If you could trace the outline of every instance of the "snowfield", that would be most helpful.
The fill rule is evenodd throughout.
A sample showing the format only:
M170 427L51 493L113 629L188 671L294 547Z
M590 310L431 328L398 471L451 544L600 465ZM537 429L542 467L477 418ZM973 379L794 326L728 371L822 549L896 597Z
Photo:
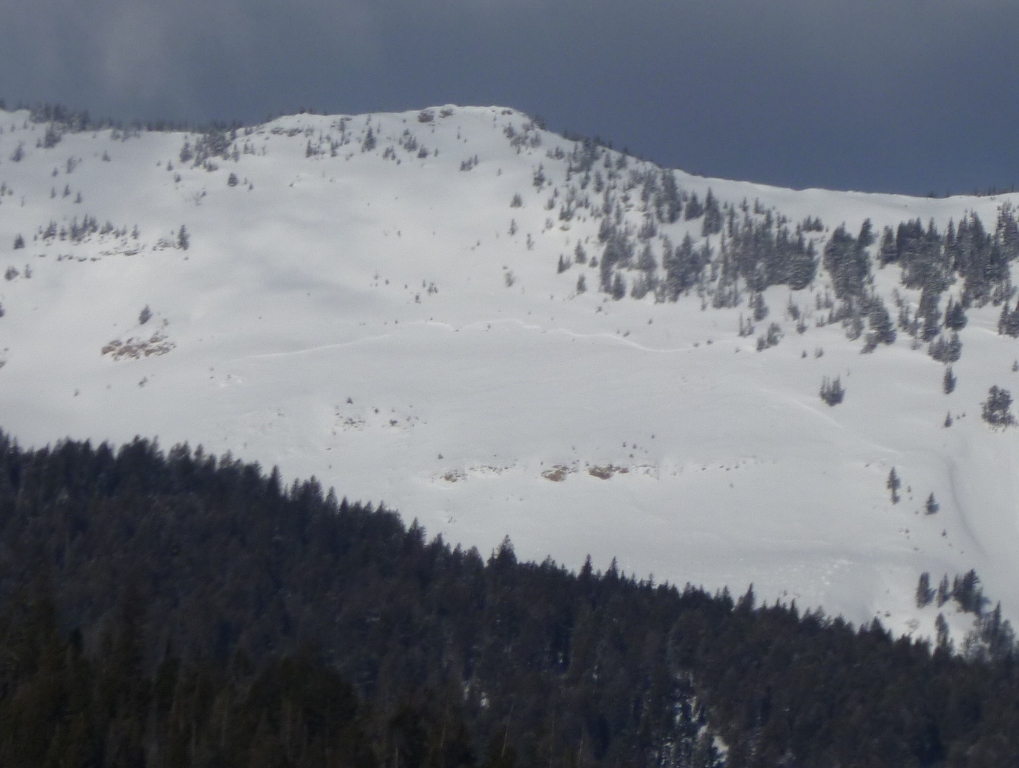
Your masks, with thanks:
M277 466L289 479L313 476L349 498L382 502L448 540L489 552L508 534L520 556L580 567L587 554L601 570L614 558L627 574L742 593L751 582L761 599L791 601L861 622L877 617L896 632L931 635L940 610L958 641L973 619L951 603L917 609L914 594L921 571L937 582L976 569L986 593L1014 621L1019 615L1019 429L992 429L979 416L991 385L1019 391L1019 341L998 333L999 306L970 307L954 393L942 393L943 368L906 334L868 354L819 305L831 282L823 269L803 291L773 285L762 294L770 312L752 336L738 333L748 305L716 309L694 290L675 301L613 299L599 289L601 195L566 171L577 143L539 129L520 113L499 108L446 108L364 117L292 115L227 136L227 148L195 164L200 134L119 131L67 132L46 148L47 123L31 123L27 112L0 112L0 305L0 426L28 447L70 438L121 443L139 435ZM817 190L796 191L676 173L678 189L738 207L745 199L797 222L817 216L825 230L811 234L818 253L840 223L854 236L868 217L877 233L916 217L944 228L974 211L991 231L1005 196L926 199ZM640 188L624 189L627 172L655 167L630 157L618 175L613 206L636 227L646 220ZM874 288L894 314L893 290L915 309L920 292L901 287L899 265L873 265ZM701 220L658 225L674 245L688 233L702 246ZM845 402L831 408L818 397L821 380L838 376L846 391ZM773 321L782 329L778 345L757 352L756 337ZM621 155L600 150L594 168L616 167ZM896 505L885 483L893 466L902 483ZM566 219L558 215L572 188L580 201ZM70 232L89 216L97 222L77 238ZM933 492L940 510L928 515L923 505ZM789 304L805 319L800 333ZM590 260L576 263L578 242Z

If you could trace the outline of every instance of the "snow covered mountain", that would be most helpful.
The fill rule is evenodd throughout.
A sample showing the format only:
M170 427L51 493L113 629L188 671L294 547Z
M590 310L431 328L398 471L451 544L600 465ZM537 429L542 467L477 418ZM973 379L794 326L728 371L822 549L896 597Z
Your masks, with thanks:
M1007 617L1019 617L1019 432L980 418L991 387L1019 388L1019 313L1011 309L1010 271L1019 246L1010 196L937 199L779 188L693 176L550 133L513 109L446 107L416 112L351 117L296 115L233 132L191 133L86 129L0 110L0 366L0 425L27 446L69 437L122 442L140 435L278 466L290 478L313 476L347 496L384 503L446 538L488 552L509 534L520 556L606 568L614 556L625 573L742 592L752 581L757 594L865 621L877 616L895 631L932 634L940 611L957 639L972 620L953 602L916 607L917 578L928 571L933 586L974 569ZM842 402L829 406L818 393L826 379L845 390Z

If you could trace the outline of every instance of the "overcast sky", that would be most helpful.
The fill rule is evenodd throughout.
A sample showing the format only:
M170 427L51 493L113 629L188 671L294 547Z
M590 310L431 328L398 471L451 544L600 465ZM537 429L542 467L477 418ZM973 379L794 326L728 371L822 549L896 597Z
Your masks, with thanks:
M254 120L302 108L341 113L412 109L443 103L508 105L545 118L549 128L599 136L650 160L698 173L798 187L814 186L923 194L1019 185L1019 3L1014 0L158 0L0 0L0 95L9 105L53 101L119 119Z

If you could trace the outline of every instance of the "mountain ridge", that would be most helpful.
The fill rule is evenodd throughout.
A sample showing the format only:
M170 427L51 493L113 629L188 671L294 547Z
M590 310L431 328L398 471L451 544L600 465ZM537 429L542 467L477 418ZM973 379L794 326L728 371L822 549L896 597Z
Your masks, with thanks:
M167 133L111 128L82 133L30 120L28 112L0 113L0 267L10 275L0 289L5 429L31 445L72 437L125 442L137 433L233 453L385 503L452 540L493 550L507 533L524 556L578 566L589 552L602 567L615 556L626 571L741 592L750 581L764 599L791 599L863 622L878 615L897 631L932 635L939 606L916 607L914 592L920 572L952 578L974 568L1010 618L1019 615L1019 586L1011 575L1016 529L1015 434L980 421L980 407L992 385L1008 388L1019 349L998 327L1008 276L977 297L961 272L939 294L968 305L954 393L942 393L943 364L924 353L935 337L913 347L923 290L902 286L902 275L927 261L881 261L882 229L918 219L941 234L976 213L988 233L1019 196L929 198L777 188L669 171L595 144L554 135L513 109L449 106L369 116L294 115L234 131ZM777 282L749 291L737 256L724 260L729 218L777 235L786 225L791 250L813 274L799 291ZM845 252L866 258L862 292L844 301L825 262L827 246L844 222ZM875 328L873 296L889 309L899 337L860 356ZM704 215L683 217L694 196L701 206L711 191L722 229L704 235ZM817 396L825 377L845 385L845 402L830 408ZM687 234L701 263L670 270ZM903 479L902 500L893 504L885 482L893 468ZM941 606L959 637L970 618ZM613 298L617 275L627 295L643 284L643 299ZM922 505L931 492L940 510L929 516ZM855 237L869 219L875 242Z

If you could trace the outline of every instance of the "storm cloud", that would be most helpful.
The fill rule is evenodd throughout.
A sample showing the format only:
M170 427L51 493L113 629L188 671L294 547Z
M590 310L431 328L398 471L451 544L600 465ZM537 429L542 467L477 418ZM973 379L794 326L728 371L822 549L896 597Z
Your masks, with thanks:
M1019 47L1015 43L1019 4L994 0L629 0L373 0L96 0L37 0L29 4L0 0L0 94L8 104L54 102L121 119L256 120L301 108L348 113L414 108L443 103L506 105L544 116L550 128L600 136L645 157L693 172L800 187L815 186L918 193L962 192L1019 184Z

